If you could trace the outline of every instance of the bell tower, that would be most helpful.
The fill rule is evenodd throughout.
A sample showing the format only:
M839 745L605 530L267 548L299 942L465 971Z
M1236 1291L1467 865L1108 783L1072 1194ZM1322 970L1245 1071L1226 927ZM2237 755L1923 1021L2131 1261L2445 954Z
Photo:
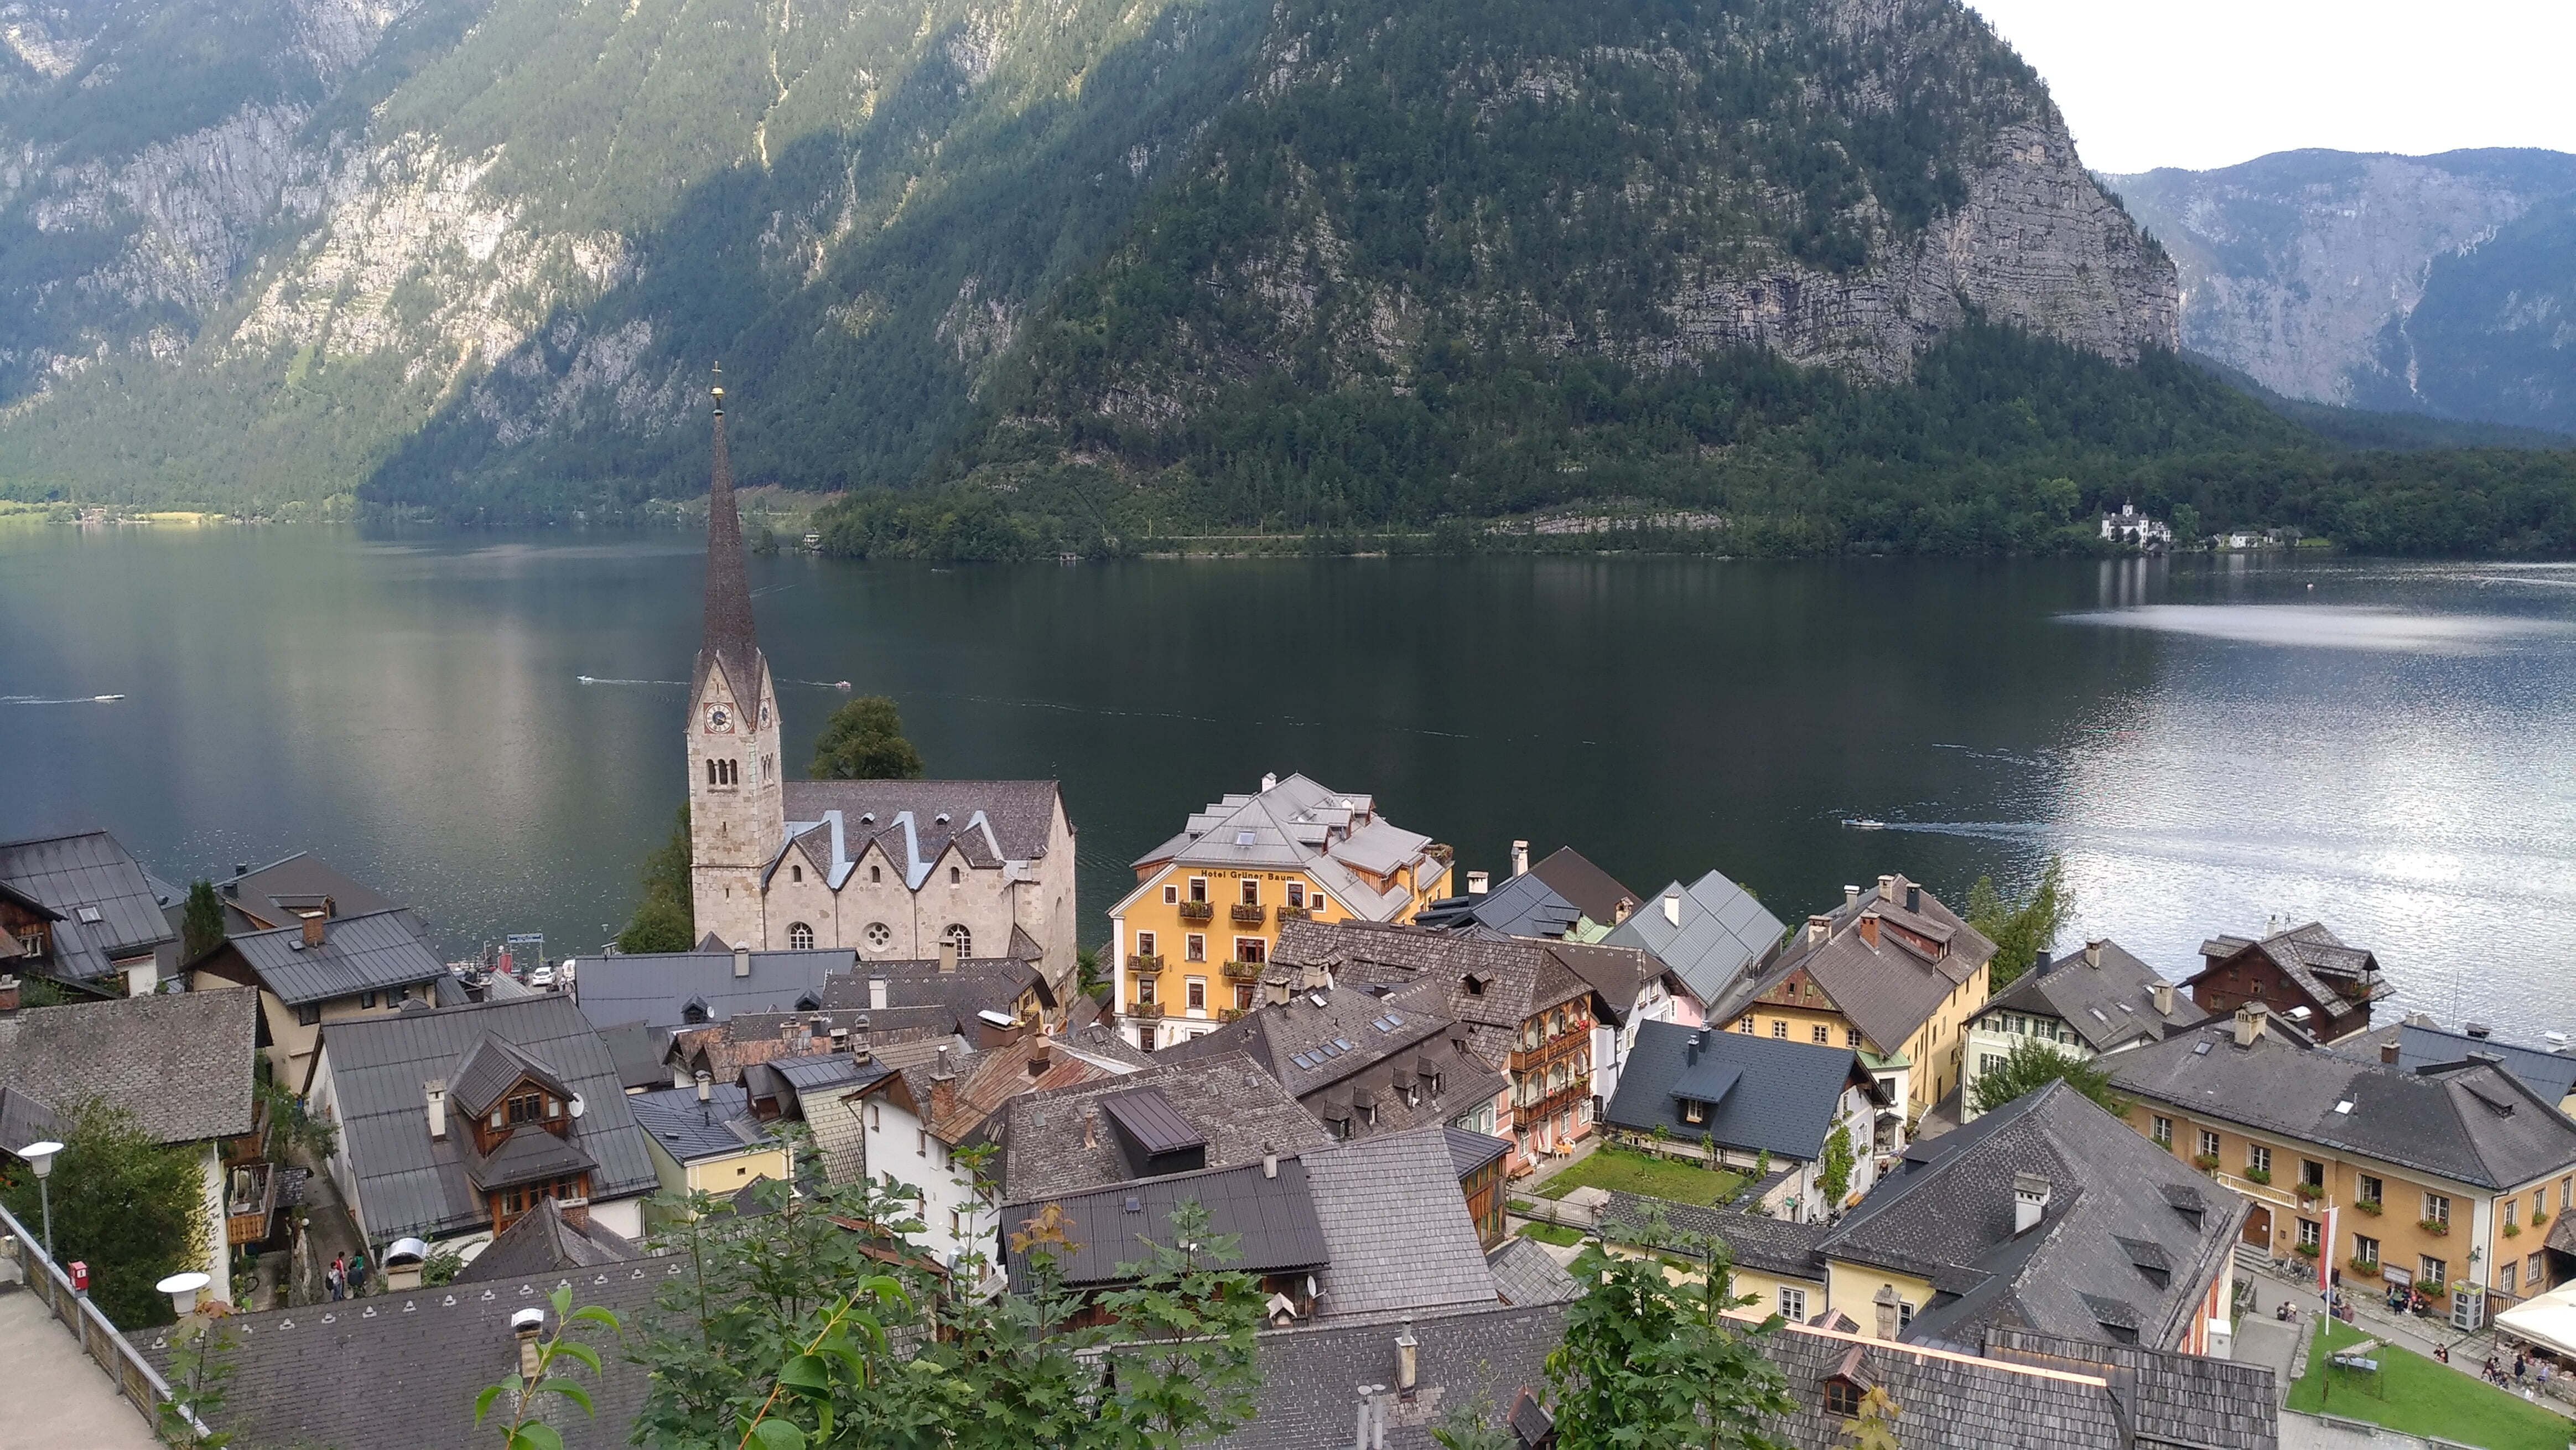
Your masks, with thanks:
M696 930L701 940L711 931L726 943L768 947L760 888L762 873L784 847L785 821L779 771L779 725L772 681L757 639L737 510L730 474L720 369L713 389L713 469L709 498L703 641L694 668L687 725L692 895Z

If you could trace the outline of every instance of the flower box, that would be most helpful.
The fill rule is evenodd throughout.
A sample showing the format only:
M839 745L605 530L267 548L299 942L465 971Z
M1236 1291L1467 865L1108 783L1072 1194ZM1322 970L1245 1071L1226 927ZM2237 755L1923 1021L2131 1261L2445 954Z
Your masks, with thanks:
M2320 1245L2307 1243L2294 1244L2294 1252L2301 1257L2312 1260L2320 1256L2321 1250Z
M2268 1186L2272 1183L2272 1176L2269 1170L2249 1166L2245 1171L2243 1176L2249 1181L2259 1185Z
M2383 1206L2380 1200L2374 1199L2357 1199L2353 1205L2355 1210L2366 1215L2377 1216L2383 1212Z
M1266 907L1255 903L1237 903L1230 908L1230 919L1233 924L1240 927L1258 927L1266 920Z
M1283 923L1293 920L1307 920L1310 915L1308 908L1294 904L1285 904L1277 908L1278 919Z
M1131 972L1142 975L1152 975L1160 973L1164 966L1164 958L1158 954L1151 955L1131 954L1128 960L1128 967Z
M2218 1168L2220 1160L2215 1154L2202 1154L2194 1157L2191 1161L2196 1168L2205 1173L2214 1171Z
M2375 1276L2381 1274L2381 1263L2377 1260L2364 1258L2357 1255L2348 1261L2348 1267L2355 1273L2367 1276Z
M2447 1221L2428 1218L2419 1221L2418 1227L2423 1232L2434 1237L2447 1237L2451 1230Z
M1178 904L1178 915L1184 921L1205 923L1211 921L1214 915L1214 903L1205 901L1184 900Z
M1267 962L1234 960L1222 963L1222 974L1229 979L1243 981L1258 981L1267 969Z
M2302 1182L2295 1185L2294 1191L2302 1201L2311 1204L2323 1198L2325 1190L2322 1185Z
M2535 1209L2531 1217L2531 1223L2536 1227L2549 1223L2550 1216L2545 1209Z
M2509 1221L2502 1225L2502 1235L2511 1238L2520 1236L2523 1228L2517 1223Z

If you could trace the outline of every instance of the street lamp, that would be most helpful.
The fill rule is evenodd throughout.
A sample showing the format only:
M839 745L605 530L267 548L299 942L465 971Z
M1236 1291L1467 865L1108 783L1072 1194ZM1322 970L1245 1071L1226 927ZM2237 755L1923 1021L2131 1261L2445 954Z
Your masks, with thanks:
M64 1149L63 1143L45 1140L26 1145L17 1154L30 1165L39 1182L43 1212L45 1248L48 1261L55 1255L51 1220L49 1179L53 1158Z
M155 1290L170 1297L176 1316L184 1322L195 1310L198 1293L211 1285L211 1275L201 1271L188 1271L166 1277L156 1283Z

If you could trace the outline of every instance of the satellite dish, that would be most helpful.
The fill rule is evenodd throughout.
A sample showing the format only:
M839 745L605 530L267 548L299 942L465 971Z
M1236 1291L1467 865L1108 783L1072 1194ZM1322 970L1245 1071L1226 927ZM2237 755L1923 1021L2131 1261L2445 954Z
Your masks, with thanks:
M576 1120L582 1117L586 1108L585 1100L577 1094L570 1098L568 1108L571 1117Z

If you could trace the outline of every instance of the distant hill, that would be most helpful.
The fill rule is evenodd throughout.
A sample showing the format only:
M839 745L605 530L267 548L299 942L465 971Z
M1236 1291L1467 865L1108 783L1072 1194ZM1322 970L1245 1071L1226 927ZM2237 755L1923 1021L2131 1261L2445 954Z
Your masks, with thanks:
M2473 150L2418 157L2315 150L2279 153L2213 172L2163 170L2104 179L2175 258L2183 274L2183 345L2234 367L2288 399L2576 433L2576 156L2542 150Z
M2279 416L2296 423L2329 442L2346 448L2410 451L2460 449L2576 450L2576 435L2513 425L2447 418L2420 412L2356 408L2286 397L2266 387L2241 370L2200 353L2186 351L2185 359L2247 394Z

